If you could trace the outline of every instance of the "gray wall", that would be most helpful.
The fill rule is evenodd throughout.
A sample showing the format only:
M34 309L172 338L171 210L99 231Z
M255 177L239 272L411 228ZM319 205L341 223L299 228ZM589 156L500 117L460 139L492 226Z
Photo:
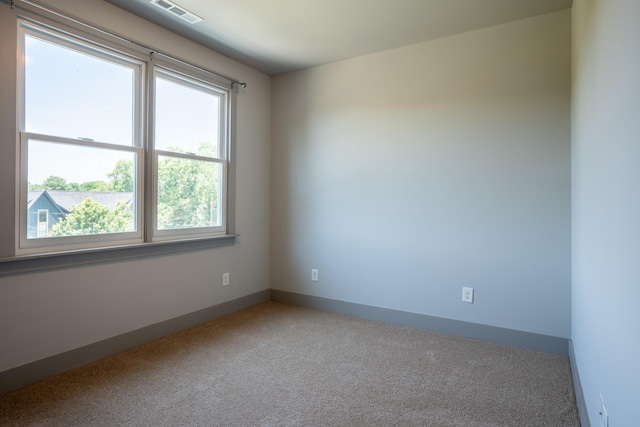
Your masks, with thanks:
M566 338L570 336L570 99L571 11L564 11L274 77L272 84L272 125L271 284L274 289ZM475 305L461 303L461 288L468 285L476 289ZM311 282L310 269L319 268L320 282Z
M188 41L99 0L81 1L51 1L46 2L73 15L203 66L248 82L250 86L238 95L236 231L241 235L233 245L175 255L59 270L35 274L26 274L0 278L0 372L9 369L185 314L209 307L269 288L269 191L270 155L270 77ZM0 17L0 104L2 108L0 118L0 192L3 201L0 206L0 255L5 256L14 249L14 202L15 135L16 11L2 3ZM231 272L231 285L225 288L221 286L223 272Z
M572 338L586 404L592 426L599 425L600 393L608 409L610 426L637 426L640 419L637 407L640 396L640 311L637 304L640 299L640 56L638 46L640 38L640 2L633 0L574 0L573 10L572 143L573 172L572 177L572 231L573 235Z
M238 98L237 231L243 235L233 245L203 251L0 278L0 371L8 369L269 288L298 293L550 335L572 339L591 425L598 425L599 393L606 401L612 426L635 425L635 404L639 395L640 313L634 303L640 299L639 272L640 235L639 166L640 61L637 52L639 3L631 0L575 0L573 9L271 78L99 1L47 0L55 7L202 65L250 82ZM3 3L0 20L0 172L0 193L5 201L15 199L15 14ZM0 226L0 256L13 251L14 228ZM1 203L0 224L13 224L15 209L12 203ZM476 287L475 305L460 303L461 286ZM232 286L221 288L221 273L231 272ZM570 69L571 13L573 17L573 73ZM310 268L320 269L320 282L310 281Z

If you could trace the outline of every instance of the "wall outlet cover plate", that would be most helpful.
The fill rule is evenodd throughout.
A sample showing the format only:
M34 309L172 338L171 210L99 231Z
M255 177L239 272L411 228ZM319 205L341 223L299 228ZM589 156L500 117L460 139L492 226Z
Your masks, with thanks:
M462 296L462 301L465 302L469 303L473 303L474 293L474 289L469 287L463 287Z

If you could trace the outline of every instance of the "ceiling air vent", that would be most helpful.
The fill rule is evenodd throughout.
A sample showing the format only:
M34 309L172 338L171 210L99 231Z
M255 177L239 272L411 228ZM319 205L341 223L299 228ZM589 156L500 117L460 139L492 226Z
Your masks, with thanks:
M192 13L172 2L168 0L151 0L151 3L166 11L171 13L191 24L194 24L203 20L202 18Z

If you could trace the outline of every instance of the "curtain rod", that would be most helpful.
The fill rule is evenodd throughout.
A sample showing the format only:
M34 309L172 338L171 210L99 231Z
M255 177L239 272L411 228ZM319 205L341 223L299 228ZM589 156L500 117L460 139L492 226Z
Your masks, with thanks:
M117 39L150 51L151 56L152 54L160 55L180 63L218 77L223 78L231 82L231 89L236 83L239 87L246 88L248 83L237 80L181 59L169 54L163 52L151 47L111 32L102 28L87 23L58 11L37 3L27 0L19 0L20 3L25 3L29 5L78 24ZM10 3L12 10L16 7L16 0L11 0Z

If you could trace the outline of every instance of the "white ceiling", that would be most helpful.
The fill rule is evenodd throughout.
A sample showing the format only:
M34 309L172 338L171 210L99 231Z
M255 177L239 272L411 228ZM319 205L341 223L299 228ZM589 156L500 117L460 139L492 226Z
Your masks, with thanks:
M278 74L425 41L560 10L571 7L573 0L176 0L171 0L181 7L203 18L201 22L192 25L150 3L150 0L105 0L111 3L259 70L269 74Z

